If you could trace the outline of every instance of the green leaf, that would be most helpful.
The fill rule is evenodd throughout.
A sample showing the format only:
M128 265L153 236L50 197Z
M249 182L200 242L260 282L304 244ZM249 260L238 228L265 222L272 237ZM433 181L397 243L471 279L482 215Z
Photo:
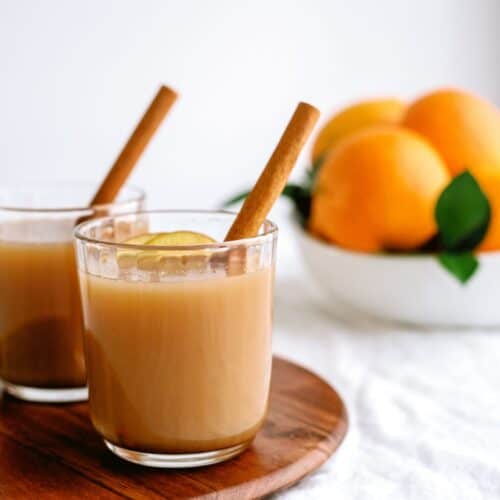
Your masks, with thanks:
M439 261L444 268L445 268L463 284L464 284L473 276L479 265L477 258L471 252L460 252L456 253L450 252L441 252L438 256Z
M281 195L290 198L295 206L295 208L300 215L304 223L304 221L308 220L310 214L311 200L311 193L310 188L302 185L289 183L285 187Z
M479 185L470 172L466 171L454 178L441 194L436 205L435 216L439 231L439 237L442 245L446 250L459 251L471 251L483 240L488 228L490 219L490 206L488 200L482 191Z

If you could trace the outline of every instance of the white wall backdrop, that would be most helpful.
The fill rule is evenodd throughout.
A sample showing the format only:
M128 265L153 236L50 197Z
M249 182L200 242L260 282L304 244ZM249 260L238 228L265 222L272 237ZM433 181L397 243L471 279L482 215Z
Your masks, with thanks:
M151 207L211 207L235 190L252 182L268 157L297 101L305 99L318 106L326 116L338 106L359 97L387 94L411 96L437 85L452 84L468 87L496 101L500 102L500 45L497 38L500 4L497 0L405 0L243 1L91 0L81 1L53 0L0 0L0 170L2 180L35 179L99 179L106 171L161 81L175 87L183 95L138 167L131 181L149 190Z

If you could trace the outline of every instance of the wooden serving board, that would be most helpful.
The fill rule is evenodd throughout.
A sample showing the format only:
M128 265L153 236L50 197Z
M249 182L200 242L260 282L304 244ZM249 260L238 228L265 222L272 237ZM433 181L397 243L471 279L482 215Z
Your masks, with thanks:
M99 499L131 498L136 499L187 498L248 499L261 497L294 484L319 466L338 448L347 431L347 415L342 400L328 384L304 368L276 357L273 363L273 373L269 414L266 422L250 448L241 455L227 462L203 468L178 470L150 469L122 461L111 454L90 425L86 403L66 405L46 405L22 402L9 397L4 398L0 407L0 499L32 498Z

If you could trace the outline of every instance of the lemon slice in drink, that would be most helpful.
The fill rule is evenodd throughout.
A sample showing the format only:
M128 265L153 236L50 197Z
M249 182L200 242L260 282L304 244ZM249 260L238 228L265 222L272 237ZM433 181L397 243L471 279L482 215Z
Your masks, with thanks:
M147 233L135 236L124 241L122 243L127 244L165 246L177 246L200 245L214 243L217 241L204 234L192 231L172 231L174 232L154 233Z
M154 270L160 267L164 270L179 269L180 262L183 258L202 257L207 253L203 250L156 250L123 250L119 251L118 259L120 267L132 267L136 265L143 270ZM201 233L190 231L175 231L171 232L142 234L126 240L122 243L150 246L167 246L171 247L180 246L201 245L215 243L214 239Z
M122 268L131 268L135 266L137 257L142 252L138 250L128 249L119 249L117 252L117 259L118 265ZM123 243L127 244L142 245L146 245L153 235L149 233L145 233L140 235L139 235L126 239Z
M173 231L175 232L155 233L150 234L151 238L147 242L148 245L175 246L200 245L215 243L216 242L213 238L201 233L190 231Z
M191 231L175 231L173 232L159 233L153 236L151 240L148 241L147 245L168 246L180 246L203 245L215 243L215 240L204 234ZM166 258L174 259L191 258L198 256L204 256L207 252L201 249L199 250L181 250L177 251L173 250L160 250L156 251L156 256L161 259L163 257L163 262L166 263Z

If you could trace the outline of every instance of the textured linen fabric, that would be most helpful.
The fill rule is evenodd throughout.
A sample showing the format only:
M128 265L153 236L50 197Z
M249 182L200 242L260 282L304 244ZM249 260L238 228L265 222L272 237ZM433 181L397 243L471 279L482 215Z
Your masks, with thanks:
M334 386L343 398L349 413L350 425L347 438L334 456L317 471L298 484L275 496L280 499L385 499L389 500L416 499L462 500L500 499L500 330L452 330L404 326L365 317L333 302L326 307L319 300L286 231L281 232L276 289L274 351L316 372Z

